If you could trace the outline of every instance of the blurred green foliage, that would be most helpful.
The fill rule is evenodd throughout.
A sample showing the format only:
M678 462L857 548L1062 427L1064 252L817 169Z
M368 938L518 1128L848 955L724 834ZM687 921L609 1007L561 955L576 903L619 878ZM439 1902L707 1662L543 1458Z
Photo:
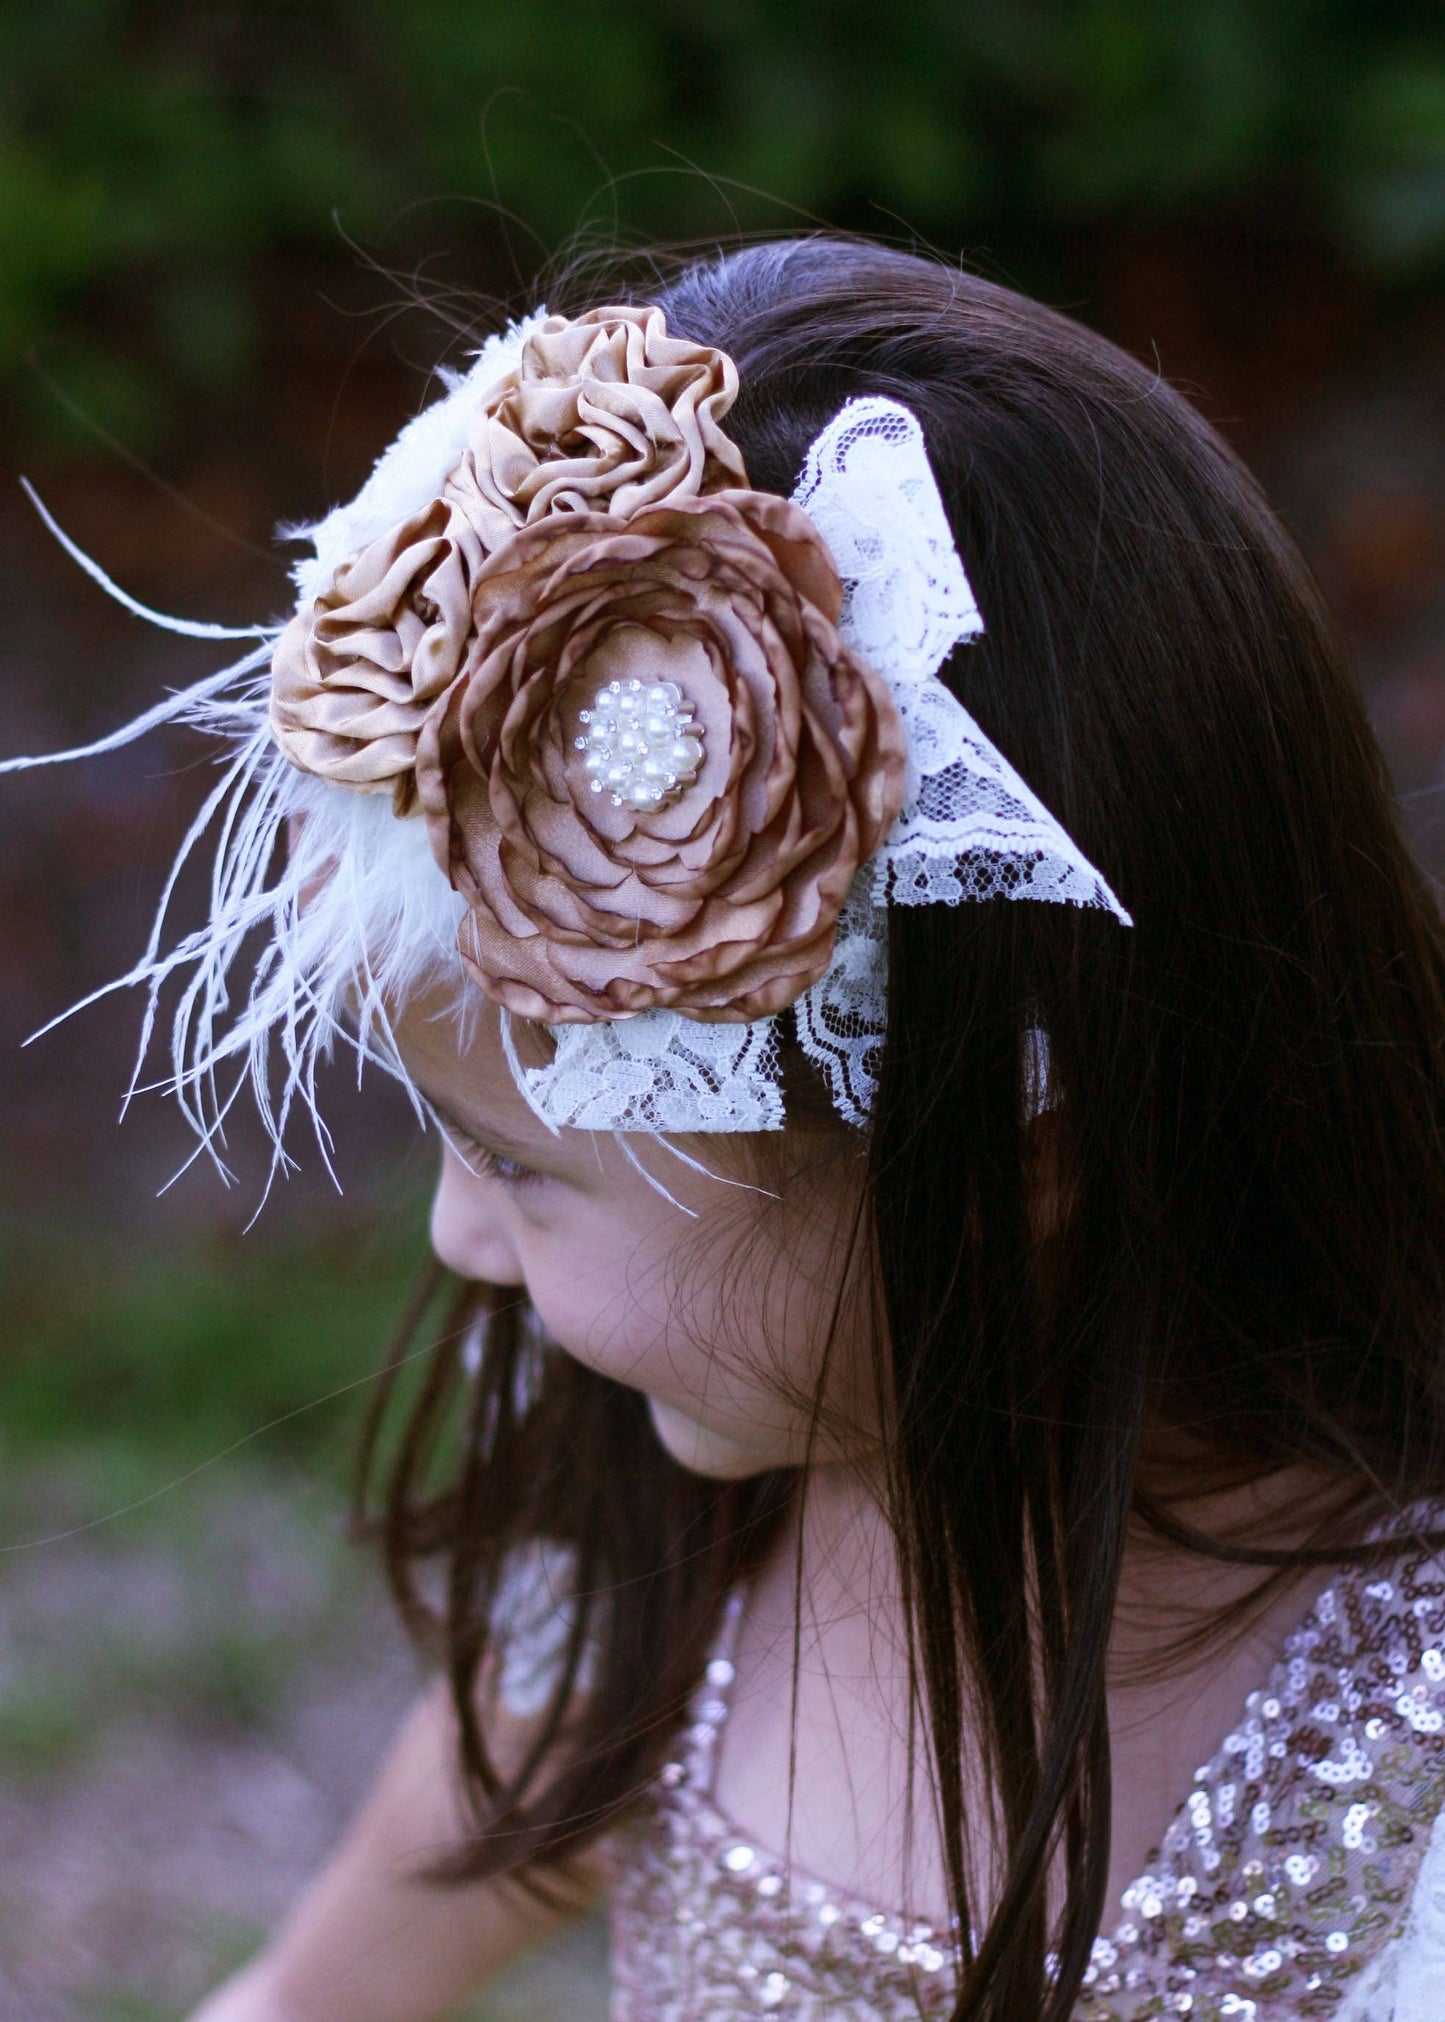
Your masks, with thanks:
M8 1329L2 1434L11 1460L44 1458L59 1481L69 1455L83 1457L86 1505L110 1509L150 1494L169 1470L181 1475L243 1450L244 1462L291 1468L336 1488L351 1457L353 1437L370 1379L384 1358L401 1309L426 1254L423 1199L409 1197L362 1236L258 1228L242 1239L214 1236L166 1249L109 1241L95 1230L34 1226L10 1230L0 1260L0 1298Z
M169 0L12 0L0 20L0 382L35 348L75 400L135 442L157 433L175 395L226 387L246 371L263 325L266 258L291 251L333 262L344 247L337 226L402 266L481 226L457 204L500 202L519 218L514 285L575 235L689 236L820 218L835 225L919 234L947 251L985 257L1035 287L1068 270L1070 241L1083 231L1224 215L1331 242L1346 263L1387 280L1431 273L1445 260L1445 39L1439 7L1408 0L1004 0L818 0L803 8L762 0L637 0L612 8L572 0L208 0L178 10Z

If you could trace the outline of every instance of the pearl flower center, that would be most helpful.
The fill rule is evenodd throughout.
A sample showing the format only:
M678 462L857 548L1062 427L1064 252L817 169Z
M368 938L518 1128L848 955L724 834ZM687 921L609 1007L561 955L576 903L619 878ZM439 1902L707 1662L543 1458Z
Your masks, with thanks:
M609 793L613 806L628 806L638 813L653 812L676 801L696 777L704 757L702 734L694 719L693 708L678 685L668 680L645 683L636 679L612 680L599 690L590 708L578 713L582 732L574 740L593 794Z

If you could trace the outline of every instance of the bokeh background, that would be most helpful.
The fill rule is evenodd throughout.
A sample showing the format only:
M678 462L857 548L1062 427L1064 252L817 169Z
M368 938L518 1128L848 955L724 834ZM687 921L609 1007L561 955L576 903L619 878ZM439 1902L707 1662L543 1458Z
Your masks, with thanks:
M66 529L134 595L169 612L233 622L280 614L289 600L277 524L308 519L348 492L475 330L536 302L539 272L579 249L838 225L929 248L1064 306L1181 382L1255 464L1318 572L1348 634L1423 857L1445 869L1445 46L1440 9L1417 0L816 0L809 6L662 0L302 0L140 5L137 0L7 0L0 33L0 755L84 741L217 662L216 651L145 628L86 581L44 532L17 484L28 474ZM310 1147L249 1229L267 1175L264 1148L238 1127L228 1183L191 1153L165 1101L142 1094L117 1128L140 1007L112 997L22 1051L28 1033L134 959L171 853L210 776L207 750L170 734L119 758L0 782L0 2014L22 2021L178 2017L258 1939L332 1835L417 1679L369 1564L344 1538L344 1487L358 1404L421 1252L429 1153L385 1086L329 1088L343 1193ZM478 2016L600 2016L604 1998L597 1933L587 1929L489 1994Z

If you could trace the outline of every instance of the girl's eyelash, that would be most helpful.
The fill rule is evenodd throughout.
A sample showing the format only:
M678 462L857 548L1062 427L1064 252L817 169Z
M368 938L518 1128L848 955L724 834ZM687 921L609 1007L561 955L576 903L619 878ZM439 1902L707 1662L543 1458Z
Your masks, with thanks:
M519 1161L493 1151L453 1125L453 1137L469 1163L480 1174L492 1178L509 1187L518 1187L538 1180L543 1176L532 1168Z

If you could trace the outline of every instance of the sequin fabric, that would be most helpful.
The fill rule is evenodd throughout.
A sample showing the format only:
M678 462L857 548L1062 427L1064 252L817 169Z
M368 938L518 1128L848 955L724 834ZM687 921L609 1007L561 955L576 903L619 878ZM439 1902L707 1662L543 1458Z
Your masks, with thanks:
M1345 1571L1317 1600L1215 1755L1203 1765L1147 1871L1124 1894L1120 1921L1095 1943L1076 2022L1142 2022L1184 2016L1192 2022L1302 2022L1357 2013L1350 1999L1405 1927L1422 1859L1445 1798L1445 1578L1440 1561L1414 1550L1386 1569ZM614 2022L715 2022L759 2013L794 2022L931 2022L950 2013L955 1988L947 1935L845 1896L753 1845L712 1802L713 1765L733 1674L729 1651L739 1608L736 1602L675 1757L615 1843L613 1905ZM1395 2008L1369 2003L1369 2022L1388 2022Z
M711 1793L718 1735L726 1718L740 1600L735 1597L675 1758L666 1766L654 1791L613 1844L612 1937L614 1991L611 2022L733 2022L748 2014L773 2015L791 2022L910 2022L947 2017L954 2003L950 1941L925 1923L898 1918L797 1872L749 1841L714 1804Z

